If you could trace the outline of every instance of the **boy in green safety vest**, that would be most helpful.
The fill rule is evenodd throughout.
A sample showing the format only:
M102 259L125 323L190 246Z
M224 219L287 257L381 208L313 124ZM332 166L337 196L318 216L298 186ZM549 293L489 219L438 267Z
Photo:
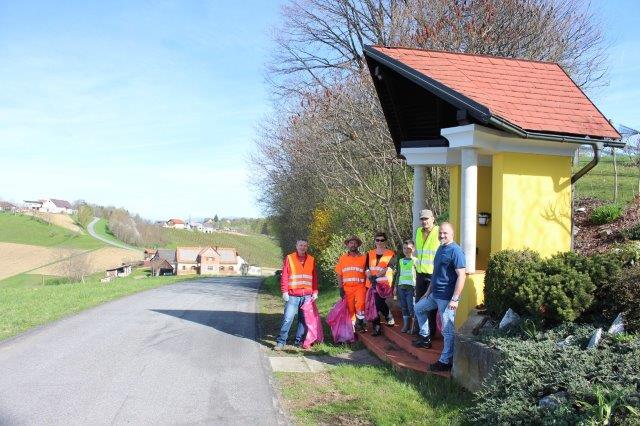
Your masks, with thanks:
M412 240L406 240L403 245L403 253L406 256L398 261L399 271L397 282L396 290L403 317L403 326L400 332L405 333L410 332L414 319L414 297L416 282L416 259L413 255L415 245Z
M432 211L428 209L424 209L420 211L420 218L421 226L416 230L415 241L416 272L417 272L416 280L415 301L419 300L426 292L431 282L431 277L433 273L433 263L437 249L440 245L439 236L439 228L435 223L435 217ZM428 312L431 335L435 334L436 315L437 311ZM417 334L417 326L411 330L413 334Z

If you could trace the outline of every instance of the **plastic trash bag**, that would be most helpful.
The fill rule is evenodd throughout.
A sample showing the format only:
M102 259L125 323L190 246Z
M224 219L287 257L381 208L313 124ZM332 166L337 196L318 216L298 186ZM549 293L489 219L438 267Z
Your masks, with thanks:
M384 282L380 283L379 281L376 286L376 291L379 295L381 297L386 299L387 298L392 297L393 294L391 286L388 283Z
M355 336L351 319L351 317L348 308L346 299L342 299L336 303L327 316L327 322L331 329L333 340L336 343L351 343L355 341Z
M367 290L365 301L365 321L372 321L378 318L378 313L375 302L375 291L372 287Z
M303 349L307 349L316 343L320 343L324 341L323 328L317 305L313 299L309 299L301 306L307 331L306 336L302 345Z

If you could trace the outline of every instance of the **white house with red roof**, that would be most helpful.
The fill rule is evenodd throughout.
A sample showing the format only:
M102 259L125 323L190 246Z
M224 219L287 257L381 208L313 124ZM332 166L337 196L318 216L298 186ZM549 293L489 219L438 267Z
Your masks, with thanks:
M172 218L165 222L166 223L162 226L166 228L181 229L185 229L187 228L187 224L183 220L175 218Z

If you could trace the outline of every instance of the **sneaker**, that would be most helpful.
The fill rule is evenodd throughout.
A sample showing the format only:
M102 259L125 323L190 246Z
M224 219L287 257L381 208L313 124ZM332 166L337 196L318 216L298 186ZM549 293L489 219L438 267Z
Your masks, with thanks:
M432 343L430 338L428 337L419 336L419 338L412 341L412 345L415 347L420 348L424 348L428 349L432 347Z
M363 333L367 331L366 326L367 325L363 322L365 321L357 320L355 326L355 331L358 332Z
M279 352L284 350L285 349L284 345L280 344L276 344L273 349L274 351Z
M381 331L381 326L377 324L376 323L373 327L373 331L372 336L380 336L382 334Z
M443 372L450 371L453 365L449 364L442 363L439 361L435 362L437 363L432 364L429 366L429 370L433 372Z
M386 325L390 327L393 327L395 325L395 321L393 317L389 317L388 319L387 317Z

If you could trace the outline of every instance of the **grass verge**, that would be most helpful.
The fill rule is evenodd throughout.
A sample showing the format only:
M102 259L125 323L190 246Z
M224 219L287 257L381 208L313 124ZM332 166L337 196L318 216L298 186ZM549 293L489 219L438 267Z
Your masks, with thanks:
M186 280L192 278L180 276L153 277L142 279L135 279L131 276L124 278L120 278L110 283L100 283L99 278L102 274L94 276L84 283L64 283L58 278L27 274L21 274L0 281L0 340L14 336L36 326L42 325L114 299L149 289Z
M275 373L285 408L298 424L351 425L379 424L383 425L400 424L462 424L462 410L471 405L471 394L466 392L451 380L436 376L395 372L389 365L377 366L340 365L324 373ZM275 342L283 312L283 306L278 279L269 276L263 283L260 296L260 309L261 343L271 350ZM353 345L336 345L332 343L329 328L325 325L325 343L313 346L310 350L304 351L292 348L277 353L269 351L270 356L335 355L341 352L364 348L360 343ZM339 297L337 288L321 288L317 306L323 319Z
M79 234L67 229L51 224L36 217L26 215L0 212L0 242L24 244L49 247L67 247L88 250L103 247L103 243L85 234Z
M576 182L575 191L576 197L581 198L589 197L603 200L609 202L614 202L614 186L615 178L613 160L612 156L603 156L597 166ZM634 159L628 156L619 155L617 159L618 167L618 202L622 204L628 204L638 193L638 188L640 180L640 168L634 163ZM578 171L592 159L589 158L581 158L578 164L574 166L574 172Z

